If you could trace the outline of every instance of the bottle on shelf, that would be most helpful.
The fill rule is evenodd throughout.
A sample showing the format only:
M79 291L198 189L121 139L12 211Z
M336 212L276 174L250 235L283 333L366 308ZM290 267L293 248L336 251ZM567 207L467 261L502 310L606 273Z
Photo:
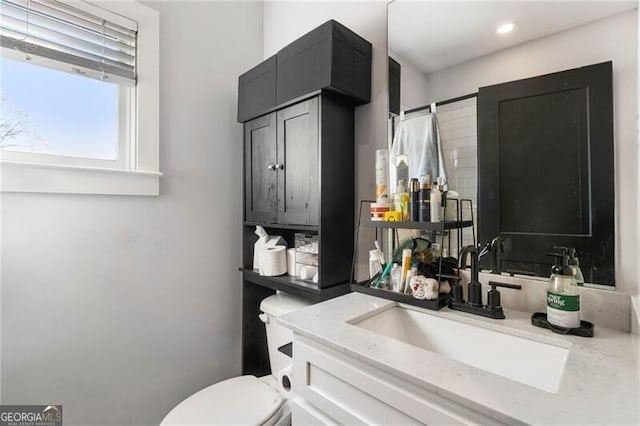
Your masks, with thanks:
M391 269L390 277L391 281L391 290L395 292L400 292L402 284L401 277L402 279L402 269L400 265L394 263Z
M382 273L383 267L379 254L379 250L375 249L370 250L369 263L369 277L372 278L376 275Z
M411 294L411 288L410 284L411 280L413 277L418 275L417 267L417 263L412 263L412 265L410 269L407 273L405 281L403 287L402 292L405 294Z
M442 222L441 211L442 195L440 187L436 182L432 186L430 194L430 222Z
M379 203L388 200L389 196L389 179L388 175L389 171L389 153L387 149L378 149L376 152L375 174L376 178L376 201Z
M395 195L394 196L394 210L400 212L402 221L410 221L410 205L409 201L410 197L405 184L405 180L399 180Z
M401 282L403 286L406 280L406 276L411 267L412 259L412 250L410 249L403 249L402 254L402 263L401 265L402 269Z
M396 180L398 187L401 180L404 181L405 185L409 182L409 176L408 159L407 155L398 155L396 161ZM396 191L397 193L397 188Z
M420 188L420 184L418 179L412 178L409 183L410 203L410 215L411 221L415 222L419 222L419 206Z
M429 175L423 175L420 180L419 207L419 222L430 222L430 196L431 180Z

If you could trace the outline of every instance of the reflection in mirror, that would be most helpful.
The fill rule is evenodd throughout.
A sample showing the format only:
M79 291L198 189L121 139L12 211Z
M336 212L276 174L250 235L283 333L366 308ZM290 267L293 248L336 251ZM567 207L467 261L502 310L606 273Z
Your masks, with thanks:
M391 97L397 92L396 102L390 97L390 133L397 135L401 123L416 116L435 114L448 189L458 192L461 198L472 198L474 207L473 216L478 225L478 244L482 246L501 235L505 240L502 256L488 254L482 258L483 269L547 276L552 259L545 259L544 251L558 251L554 246L571 246L577 249L577 258L583 262L585 281L597 284L614 285L614 272L624 260L626 243L619 232L616 236L613 210L636 212L634 188L619 184L624 177L635 179L635 164L620 160L622 146L635 146L635 116L637 111L637 2L423 2L397 0L388 6L390 79L399 75L399 80L389 86L399 85L399 90L390 90ZM579 129L588 129L581 136L589 150L598 144L611 147L605 157L589 158L581 163L574 158L557 159L578 165L576 177L587 169L591 174L598 159L612 165L606 174L589 175L586 193L575 197L581 204L588 198L587 216L574 228L582 230L578 235L568 228L558 233L557 226L542 237L543 245L530 243L541 235L508 228L519 221L502 217L510 211L519 211L512 203L500 206L489 213L499 218L497 223L483 215L483 206L489 215L487 199L500 203L500 195L512 201L519 184L502 189L505 183L483 175L489 167L478 166L478 152L487 154L477 144L486 144L486 134L477 130L490 123L485 111L478 111L478 92L486 87L551 74L562 77L561 72L590 65L611 62L613 84L609 109L613 124L608 140L591 139L599 131L576 122L566 134L579 134ZM615 204L602 204L599 208L609 211L601 221L594 201L593 185L602 185L610 194L615 185ZM527 127L538 124L548 130L549 141L561 133L553 131L560 125L549 119L549 114L528 114ZM560 195L550 188L545 199L539 199L545 192L540 190L535 201L522 193L521 200L530 201L529 210L543 209L557 201ZM493 165L498 174L523 170L530 161L521 158L506 168L498 153ZM616 228L635 227L637 218L624 212L617 216ZM569 93L567 96L578 94L576 110L587 106L586 113L577 117L588 117L587 83L583 92ZM464 232L464 244L474 244L471 229ZM582 244L582 238L596 238L591 244ZM506 24L511 24L511 31L497 30ZM549 173L549 168L539 170L538 176ZM592 124L606 127L600 120ZM532 103L518 113L521 116ZM521 140L523 135L510 132ZM530 254L522 247L531 246ZM537 234L540 227L531 227ZM585 152L574 157L584 158ZM536 176L524 176L532 181Z

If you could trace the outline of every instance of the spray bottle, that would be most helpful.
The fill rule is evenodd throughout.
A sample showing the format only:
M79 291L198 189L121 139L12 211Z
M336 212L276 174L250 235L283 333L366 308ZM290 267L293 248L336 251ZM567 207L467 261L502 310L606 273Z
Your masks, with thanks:
M408 221L411 219L410 214L410 196L405 185L405 180L399 180L396 192L394 195L394 207L395 211L401 212L401 221Z

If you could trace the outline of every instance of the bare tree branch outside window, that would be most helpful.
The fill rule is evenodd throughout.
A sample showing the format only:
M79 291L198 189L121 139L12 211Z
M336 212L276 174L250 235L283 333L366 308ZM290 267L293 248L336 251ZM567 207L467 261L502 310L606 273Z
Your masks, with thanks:
M29 119L28 114L11 106L9 99L3 94L1 99L0 120L0 149L22 148L26 150L31 150L41 141L40 137L29 129Z

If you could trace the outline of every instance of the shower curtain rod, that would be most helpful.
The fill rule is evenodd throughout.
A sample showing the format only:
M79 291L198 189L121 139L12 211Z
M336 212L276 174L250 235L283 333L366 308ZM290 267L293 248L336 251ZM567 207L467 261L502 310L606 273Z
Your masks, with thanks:
M437 102L436 103L436 107L472 98L477 96L477 92L469 94ZM428 110L431 112L431 104L419 107L418 107L404 111L405 115L421 111Z

